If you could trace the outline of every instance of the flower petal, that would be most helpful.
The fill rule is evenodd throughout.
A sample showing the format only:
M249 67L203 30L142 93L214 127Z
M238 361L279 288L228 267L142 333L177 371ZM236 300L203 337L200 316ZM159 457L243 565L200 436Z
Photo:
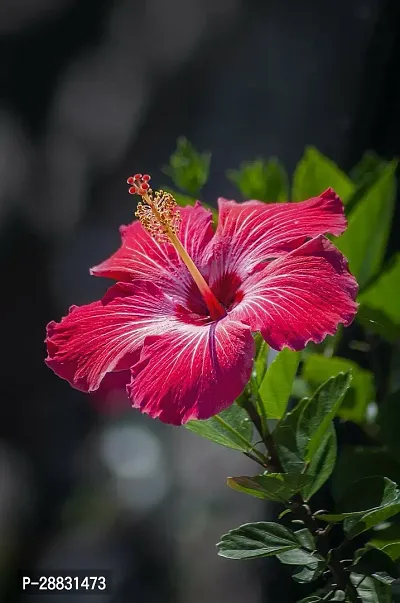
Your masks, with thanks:
M136 279L147 279L167 287L175 289L177 281L185 291L193 281L186 267L172 245L168 243L157 243L145 230L137 219L129 225L120 227L122 242L120 249L105 261L91 269L91 274L126 282L131 282ZM200 269L204 262L203 257L204 249L213 236L213 231L211 223L212 214L198 203L193 207L187 207L180 209L182 220L179 233L179 238L196 264Z
M236 294L235 306L230 314L231 318L245 322L254 330L259 330L266 341L276 350L280 350L285 346L295 350L301 350L309 341L320 342L329 334L334 334L339 323L348 326L354 318L357 308L355 301L358 287L357 282L348 270L346 258L324 237L320 236L309 241L299 248L283 257L269 263L265 268L246 279Z
M339 235L345 230L346 224L342 202L332 189L328 189L318 197L297 203L281 203L267 204L256 201L249 201L239 204L234 201L219 199L219 219L218 226L213 242L209 245L208 256L213 264L211 285L226 274L236 274L242 278L251 273L258 264L272 257L278 257L300 246L309 238L328 233Z
M140 360L132 369L132 380L127 390L134 406L153 417L157 417L165 423L180 425L192 419L206 419L216 414L233 403L240 394L250 377L254 353L254 341L249 328L242 324L226 317L220 321L203 326L181 325L174 331L158 337L147 337Z
M159 287L147 281L137 281L133 284L120 283L110 288L102 300L80 307L73 306L68 315L62 319L60 323L52 322L47 327L47 342L48 356L45 362L56 374L65 379L74 387L86 392L97 390L105 376L111 372L128 370L139 358L142 345L146 336L163 332L169 326L169 317L172 313L172 304Z

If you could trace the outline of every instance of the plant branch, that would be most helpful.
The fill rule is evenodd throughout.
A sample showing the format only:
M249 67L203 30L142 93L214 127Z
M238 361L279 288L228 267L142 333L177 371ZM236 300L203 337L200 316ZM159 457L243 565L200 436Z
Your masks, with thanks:
M326 530L321 530L316 519L312 516L312 512L299 492L293 499L289 506L293 514L302 522L315 538L318 552L323 556L332 575L339 589L347 593L352 603L361 603L361 599L356 588L352 583L349 575L342 565L338 553L343 544L337 549L328 550L326 538L327 534ZM252 421L260 435L268 452L270 463L267 469L281 473L285 472L284 471L274 439L272 435L268 430L267 426L263 424L251 400L247 399L244 405Z
M340 589L348 593L350 600L354 603L361 603L361 599L356 588L352 583L350 579L350 575L346 572L341 563L339 558L336 555L336 551L332 550L328 556L329 560L328 565L337 584Z
M283 469L275 444L271 434L268 430L267 424L263 425L260 417L251 399L252 398L247 398L243 404L259 434L260 434L261 440L264 444L268 452L269 458L269 462L266 467L269 471L273 472L282 473Z
M265 457L264 456L262 460L255 455L250 451L246 452L244 452L245 457L246 456L252 460L257 463L265 469L267 469L269 465L268 463L268 459Z

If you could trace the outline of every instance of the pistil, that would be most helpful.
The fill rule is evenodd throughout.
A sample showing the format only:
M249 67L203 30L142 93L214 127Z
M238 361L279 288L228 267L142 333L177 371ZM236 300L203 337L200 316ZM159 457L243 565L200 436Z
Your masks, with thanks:
M159 242L170 242L174 247L189 271L201 294L208 308L210 316L214 321L226 316L226 310L217 299L180 240L178 235L181 218L176 202L171 194L160 191L153 192L149 185L150 175L137 174L126 181L130 185L129 194L138 194L142 199L135 214L148 233Z

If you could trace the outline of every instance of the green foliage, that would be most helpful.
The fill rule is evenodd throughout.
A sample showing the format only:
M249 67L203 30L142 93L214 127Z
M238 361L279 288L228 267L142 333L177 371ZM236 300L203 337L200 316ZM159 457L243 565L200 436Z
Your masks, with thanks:
M294 580L299 583L304 584L312 582L318 579L326 568L326 564L320 560L313 560L311 555L308 564L304 564L298 567L292 575L293 579Z
M350 385L351 379L350 373L340 373L336 376L331 378L317 390L309 402L302 411L297 428L296 439L298 448L302 453L305 461L310 462L321 445L330 426L332 420L335 416Z
M297 566L292 576L295 581L303 584L312 582L318 579L326 568L326 564L323 558L317 555L299 549L276 555L277 557L282 563L289 565L295 565Z
M380 582L390 585L398 576L397 566L389 555L383 550L369 548L360 551L355 564L351 566L351 571L355 573L371 577Z
M360 423L364 422L368 404L375 399L375 392L373 376L371 372L361 368L354 362L345 358L333 357L328 357L318 354L309 354L305 360L303 366L302 376L313 389L324 383L329 377L338 375L341 372L351 371L352 379L349 387L344 397L337 414L343 419Z
M397 542L392 542L384 546L381 550L387 554L393 561L397 561L400 557L400 541L395 541Z
M318 557L314 556L312 551L307 550L299 548L282 553L277 554L277 558L283 563L288 565L292 565L307 566L307 565L314 566L318 565L318 561L323 561L323 558Z
M252 424L246 411L236 404L234 404L230 407L219 414L207 420L189 421L186 425L187 429L203 437L223 446L243 452L248 452L253 448L251 443L253 431Z
M258 409L261 416L265 416L271 419L281 419L285 412L292 389L294 378L296 374L300 359L300 353L292 351L286 348L279 353L268 368L268 370L264 376L259 388L259 405Z
M398 163L392 160L382 172L380 176L365 193L349 216L348 228L342 236L335 241L336 245L348 259L350 269L357 279L362 291L380 269L385 256L386 246L389 235L395 200L396 189L395 172Z
M296 537L301 544L304 550L311 552L316 552L316 542L313 534L306 528L295 531Z
M343 526L348 538L351 539L379 524L400 512L400 491L397 484L386 478L379 476L374 477L370 477L357 481L338 503L337 506L340 512L333 514L318 514L319 519L333 523L344 521Z
M359 299L361 305L359 321L371 330L381 334L390 341L394 341L400 337L400 254L397 254L392 260L390 264L384 272L364 291L360 294Z
M284 168L274 157L266 161L262 159L258 159L252 162L243 162L238 170L228 170L227 175L228 179L237 186L244 199L248 200L252 199L267 202L277 202L288 201L289 195L289 183L287 174Z
M318 582L319 590L300 602L341 601L356 603L389 603L392 599L391 584L397 576L396 562L400 560L400 444L398 436L400 398L399 342L400 338L400 254L388 259L386 247L391 229L396 189L396 161L388 161L367 152L348 175L315 148L307 147L293 174L291 195L294 202L317 196L331 186L345 203L348 228L334 243L346 256L360 286L358 298L360 304L356 328L340 329L320 345L310 344L302 354L285 349L271 358L274 353L259 334L255 334L256 354L251 379L233 407L206 421L190 421L186 428L207 439L245 454L258 464L258 475L230 477L226 483L236 491L281 505L277 515L282 523L260 522L243 525L223 536L217 546L219 555L231 559L246 559L274 556L281 562L292 567L292 579L300 583ZM286 172L276 159L258 158L226 173L244 198L268 202L285 202L289 195L289 184ZM193 204L208 178L211 154L197 152L186 139L179 139L177 148L165 170L182 193L172 191L179 205ZM315 510L313 497L324 484L328 485L333 502L330 510ZM341 445L337 460L337 440L334 419L340 433L355 433L361 445ZM333 524L340 524L345 540L333 549L329 534ZM360 534L367 544L350 559L344 557L353 544L353 551ZM259 433L253 440L253 425Z
M357 587L357 591L362 603L391 603L392 599L391 590L390 586L379 581L374 578L363 575L352 573L351 578L353 584Z
M356 186L356 190L347 205L347 212L350 213L367 191L380 177L383 171L388 166L388 161L381 158L372 152L365 152L358 164L350 171L350 177Z
M308 529L304 528L295 532L295 535L303 548L295 549L277 555L277 558L284 564L297 566L292 575L293 579L300 583L308 583L317 579L326 568L326 562L322 556L318 553L315 538Z
M275 556L283 563L297 566L292 577L300 583L311 582L319 577L326 567L326 563L323 557L316 551L314 539L310 533L305 529L294 532L279 524L271 522L256 522L258 523L245 524L229 532L221 537L221 541L217 544L218 554L229 559L246 559Z
M383 170L388 166L388 161L369 151L368 150L350 172L350 176L357 188L347 205L347 212L350 213L372 185L381 177Z
M332 478L332 494L335 500L339 501L350 488L355 481L367 477L373 477L381 473L384 466L385 470L385 476L396 482L400 482L400 464L390 455L386 449L380 446L352 446L348 445L342 447ZM394 429L398 428L395 424Z
M365 331L369 333L374 333L379 335L383 338L392 343L394 343L400 339L400 326L392 322L385 312L384 310L374 309L365 304L361 304L357 316L357 322L364 327Z
M256 348L256 354L252 378L255 384L255 394L258 394L258 389L262 382L267 369L269 349L269 346L261 336L260 334L257 334L255 338Z
M302 495L307 501L321 487L330 476L333 470L335 464L337 451L336 436L334 428L332 423L328 424L326 431L317 450L309 463L306 463L303 446L299 446L299 441L298 437L300 421L312 400L305 398L297 405L293 411L287 413L274 432L273 436L283 468L288 472L296 472L307 475L312 478L311 482L302 488Z
M390 546L393 545L393 555L396 551L396 547L400 541L400 524L399 520L400 516L398 515L383 523L383 525L379 525L371 530L371 537L368 541L368 546L369 546L385 550L395 561L397 557L393 557Z
M211 154L207 152L201 153L196 150L186 138L180 137L177 141L177 148L170 158L169 165L163 167L163 172L170 177L177 187L192 197L198 197L201 190L208 179L210 166Z
M221 541L217 544L218 554L223 557L231 559L246 559L272 556L294 549L300 548L300 544L294 533L282 525L272 522L257 522L243 525L230 531L221 537Z
M354 184L347 175L343 172L330 160L321 154L316 148L309 146L306 149L303 157L298 164L293 177L292 196L293 201L301 201L319 195L329 187L332 187L345 204L355 192L356 188Z
M379 157L376 153L368 151L364 154L359 162L350 172L351 179L359 190L372 185L374 181L378 179L388 162Z
M307 502L323 485L329 478L334 470L337 454L337 442L335 428L331 423L323 438L319 447L312 458L307 468L307 473L312 479L311 484L307 485L302 488L302 495Z
M304 410L310 402L310 399L304 398L298 403L294 409L286 414L273 433L273 437L278 453L280 460L285 471L303 473L305 469L305 461L302 453L299 449L296 435L300 418Z
M296 473L267 473L267 474L250 477L243 476L237 477L231 477L227 479L227 483L232 489L249 494L258 498L284 503L290 501L294 495L301 491L301 489L311 483L312 479L309 475Z

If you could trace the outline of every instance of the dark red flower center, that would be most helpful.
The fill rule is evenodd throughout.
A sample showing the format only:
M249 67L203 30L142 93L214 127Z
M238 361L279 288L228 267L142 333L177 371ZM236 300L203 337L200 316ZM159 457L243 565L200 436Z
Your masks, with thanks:
M208 324L213 321L208 308L195 283L193 282L190 288L185 305L178 304L176 310L178 317L184 322L195 324ZM224 275L210 287L219 303L223 306L228 314L243 298L243 293L240 289L243 281L236 273L229 273Z

